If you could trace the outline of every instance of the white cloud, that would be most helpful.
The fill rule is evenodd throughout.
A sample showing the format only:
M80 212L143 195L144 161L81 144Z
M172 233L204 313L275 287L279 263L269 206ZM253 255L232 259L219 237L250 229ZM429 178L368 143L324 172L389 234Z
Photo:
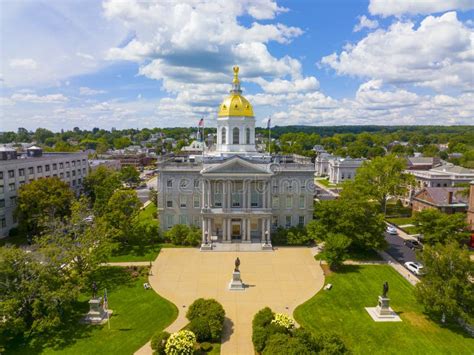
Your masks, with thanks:
M41 96L36 94L26 93L16 93L11 96L11 100L18 102L41 103L63 103L68 101L68 98L66 97L62 94L52 94Z
M381 79L387 83L408 83L440 90L448 88L455 88L463 90L472 90L472 74L474 70L474 32L457 19L456 13L450 12L438 17L430 16L426 17L416 29L412 22L395 22L386 30L378 30L369 34L357 43L346 47L340 54L334 53L321 59L321 63L334 69L338 74L355 76L364 78Z
M319 84L318 80L314 77L310 76L302 79L288 80L276 79L272 81L267 81L262 78L255 79L254 81L260 85L264 92L275 94L284 94L300 92L308 92L317 90L319 88Z
M79 94L85 96L89 96L101 94L106 93L106 91L104 90L100 90L94 89L87 87L80 87L79 90Z
M14 58L9 61L9 66L12 68L24 69L29 70L33 70L37 68L37 62L34 60L30 58Z
M374 29L378 27L379 25L378 21L376 20L371 20L364 15L358 17L359 21L359 23L354 26L353 31L354 32L358 32L365 28L370 29Z
M370 0L369 11L372 15L380 15L384 17L391 16L400 16L406 14L410 15L438 13L453 10L467 10L474 9L474 2L471 0Z
M76 55L81 58L91 60L95 60L95 59L92 55L85 53L80 52L76 52Z

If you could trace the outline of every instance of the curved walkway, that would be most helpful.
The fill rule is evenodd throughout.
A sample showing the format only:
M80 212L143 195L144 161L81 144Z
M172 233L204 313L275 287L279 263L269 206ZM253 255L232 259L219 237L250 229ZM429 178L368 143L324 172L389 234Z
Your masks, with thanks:
M190 304L197 298L214 298L222 304L226 312L226 322L221 350L222 354L250 354L254 352L251 340L251 323L255 313L267 305L275 311L292 315L295 308L318 292L324 286L324 276L321 267L315 260L309 248L281 248L273 252L236 253L238 252L203 253L196 249L181 248L177 249L166 248L161 250L159 256L153 264L149 283L155 291L175 304L179 310L179 315L175 322L166 329L170 332L175 332L187 324L185 314ZM229 291L227 287L232 275L235 260L238 255L241 261L241 273L243 281L249 287L242 291ZM137 352L143 355L147 353L148 344Z

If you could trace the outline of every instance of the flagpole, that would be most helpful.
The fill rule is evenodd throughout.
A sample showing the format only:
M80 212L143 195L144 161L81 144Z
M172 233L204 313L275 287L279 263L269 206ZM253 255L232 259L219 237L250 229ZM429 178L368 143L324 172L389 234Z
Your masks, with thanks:
M271 116L270 116L267 123L268 127L268 135L269 153L271 157Z

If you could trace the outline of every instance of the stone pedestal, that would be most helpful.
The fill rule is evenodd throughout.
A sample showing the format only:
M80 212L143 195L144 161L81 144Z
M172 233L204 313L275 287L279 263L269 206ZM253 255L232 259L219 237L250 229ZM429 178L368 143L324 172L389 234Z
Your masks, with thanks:
M263 243L262 246L262 250L265 251L272 251L273 249L272 245L269 243Z
M241 271L234 271L233 274L231 282L229 284L229 290L236 290L241 291L245 289L244 285L241 279L240 272Z
M102 324L107 321L107 319L114 311L110 310L105 311L102 306L102 297L97 297L89 300L89 305L90 309L84 318L82 322L89 324Z
M212 249L212 244L210 243L206 243L208 244L203 243L202 245L201 243L201 247L200 250L203 251L212 251L213 247Z
M378 303L377 307L366 307L367 311L374 321L380 322L401 321L400 317L393 311L389 305L390 298L386 297L380 296L378 298Z

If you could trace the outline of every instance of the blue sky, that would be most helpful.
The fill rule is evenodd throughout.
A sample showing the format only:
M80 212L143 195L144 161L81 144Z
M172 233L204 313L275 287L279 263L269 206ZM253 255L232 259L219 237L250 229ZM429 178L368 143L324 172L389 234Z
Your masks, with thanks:
M142 2L112 0L96 1L5 1L0 4L1 48L0 130L45 127L53 130L68 129L77 126L83 128L194 126L202 115L209 126L215 125L217 106L229 91L233 65L240 65L244 95L253 103L258 125L262 125L270 115L274 124L340 125L351 124L474 124L474 2L463 0L426 1L392 0L303 0L281 1L267 0L215 1L193 0L177 2L152 1Z

